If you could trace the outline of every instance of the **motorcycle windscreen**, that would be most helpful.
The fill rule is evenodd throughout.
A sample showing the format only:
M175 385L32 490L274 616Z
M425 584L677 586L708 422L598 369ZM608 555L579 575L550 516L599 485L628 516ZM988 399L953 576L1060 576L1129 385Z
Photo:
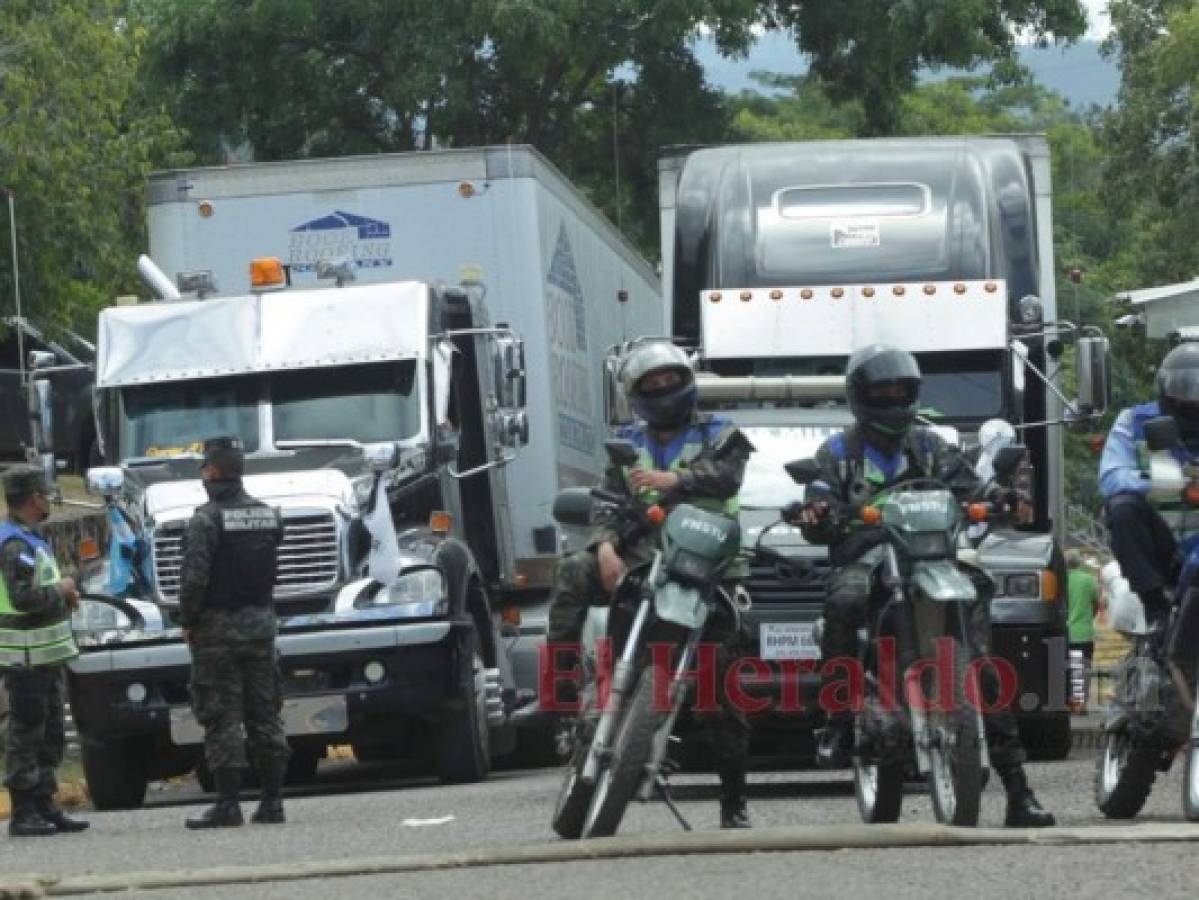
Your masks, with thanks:
M930 491L901 491L890 496L882 505L881 510L884 524L894 527L906 533L946 532L954 528L960 515L958 504L953 494L946 490Z
M663 527L662 538L663 553L662 566L668 576L698 583L710 581L740 550L740 529L737 522L721 515L709 513L688 504L681 504L670 515Z

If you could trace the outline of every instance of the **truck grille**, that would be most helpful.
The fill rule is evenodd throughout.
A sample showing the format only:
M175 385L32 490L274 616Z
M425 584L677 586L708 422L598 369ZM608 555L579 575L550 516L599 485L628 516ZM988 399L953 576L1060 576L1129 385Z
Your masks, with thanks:
M330 512L284 515L284 537L279 549L279 565L274 595L277 600L316 593L330 589L337 583L339 572L339 552L336 523ZM183 527L163 527L156 532L154 542L154 571L161 597L168 602L177 602L179 596Z
M766 606L780 604L811 603L819 606L823 604L827 579L830 573L830 567L827 558L818 558L805 561L810 570L799 566L793 567L787 564L754 564L750 566L749 577L744 584L755 606L759 604Z

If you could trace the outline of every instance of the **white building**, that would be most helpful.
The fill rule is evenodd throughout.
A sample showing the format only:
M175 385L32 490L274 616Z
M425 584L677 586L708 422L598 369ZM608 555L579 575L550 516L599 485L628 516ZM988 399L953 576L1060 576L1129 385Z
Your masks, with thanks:
M1117 300L1132 303L1133 313L1118 320L1118 324L1131 325L1144 325L1149 338L1165 339L1181 329L1199 329L1199 279L1186 282L1123 292L1116 295Z

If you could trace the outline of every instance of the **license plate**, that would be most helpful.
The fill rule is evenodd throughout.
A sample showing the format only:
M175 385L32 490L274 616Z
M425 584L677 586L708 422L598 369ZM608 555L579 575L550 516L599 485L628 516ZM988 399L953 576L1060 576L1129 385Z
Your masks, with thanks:
M349 726L345 696L339 695L322 695L320 696L285 698L283 706L282 715L286 735L295 736L345 732ZM204 736L203 727L197 722L191 707L171 707L171 738L175 745L192 745L202 743Z
M820 651L814 639L813 633L814 625L810 623L761 623L760 628L760 656L764 660L820 659Z

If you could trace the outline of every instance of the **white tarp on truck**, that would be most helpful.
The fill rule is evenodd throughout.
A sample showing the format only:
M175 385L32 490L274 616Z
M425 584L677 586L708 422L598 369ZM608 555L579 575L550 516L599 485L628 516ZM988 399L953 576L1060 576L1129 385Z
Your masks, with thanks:
M427 285L416 281L399 283L272 293L197 301L171 301L105 309L99 316L99 358L97 364L97 387L107 387L273 371L422 358L427 352L429 295Z

